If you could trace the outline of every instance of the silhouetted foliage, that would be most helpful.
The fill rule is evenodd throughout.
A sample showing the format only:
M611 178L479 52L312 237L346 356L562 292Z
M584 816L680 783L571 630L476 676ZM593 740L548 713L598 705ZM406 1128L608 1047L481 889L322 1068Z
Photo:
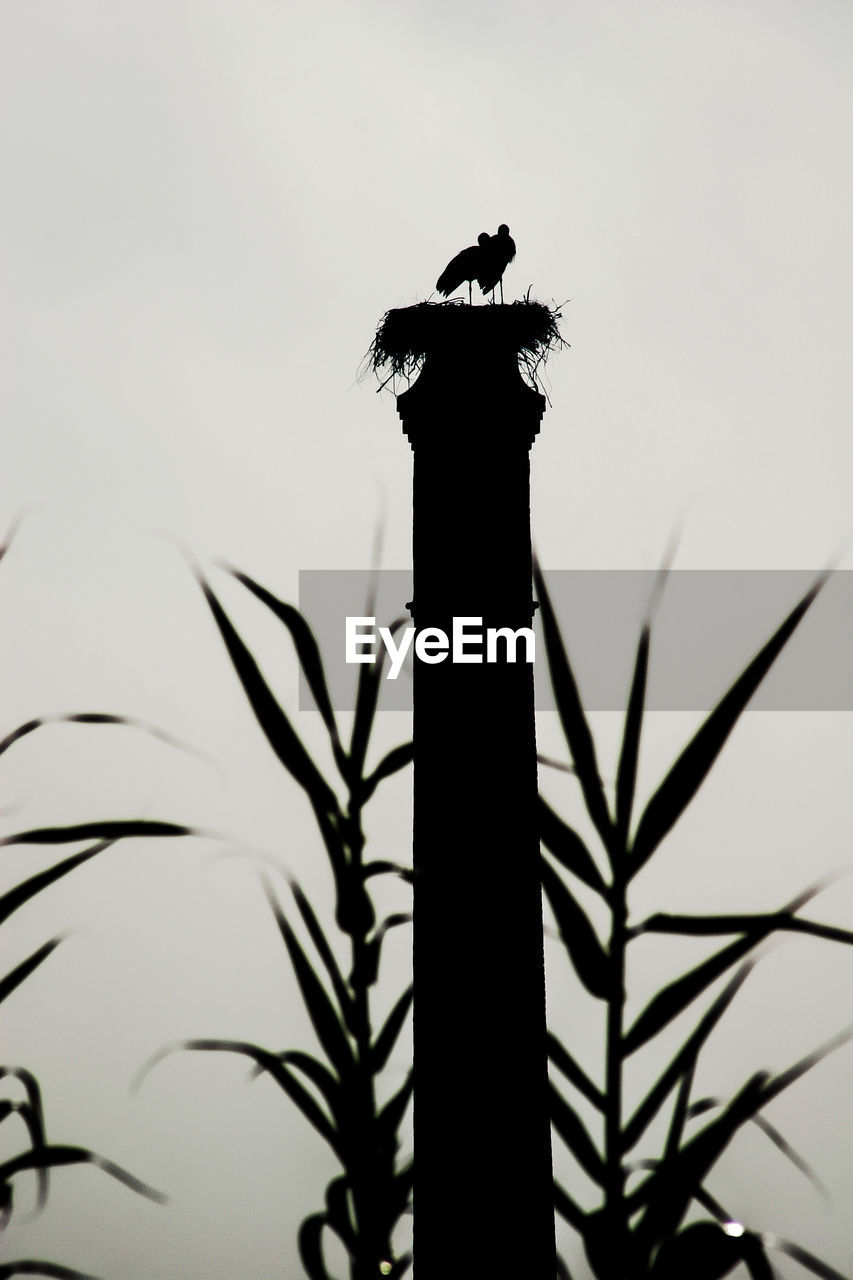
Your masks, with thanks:
M831 1052L853 1038L853 1026L778 1075L757 1071L731 1099L691 1099L694 1074L702 1049L749 974L757 946L773 932L787 930L851 944L853 932L803 918L797 913L824 885L818 884L776 910L757 914L691 916L658 913L631 925L627 897L629 884L651 858L695 796L751 698L816 597L828 575L822 575L756 655L693 736L634 822L635 789L650 647L650 622L645 623L638 644L611 809L598 769L595 746L542 573L535 574L550 673L559 716L588 814L604 850L604 872L580 835L565 824L543 798L540 811L543 885L570 962L586 991L604 1005L606 1020L602 1086L592 1081L557 1037L549 1036L551 1065L599 1113L604 1131L603 1148L596 1145L571 1097L552 1079L552 1125L579 1166L596 1187L602 1204L592 1213L581 1209L560 1184L555 1184L556 1210L580 1235L597 1280L681 1280L717 1280L742 1262L754 1280L773 1277L767 1249L782 1250L824 1280L846 1280L837 1271L790 1241L746 1230L710 1193L705 1180L724 1151L745 1123L753 1120L802 1173L818 1183L808 1165L761 1113L765 1106ZM647 933L732 937L730 942L662 988L629 1027L624 1022L629 943ZM631 1116L623 1115L623 1081L628 1059L658 1036L678 1015L695 1010L694 1027ZM571 888L573 875L599 895L609 915L609 937L603 942ZM669 1126L662 1155L654 1160L629 1158L651 1123L669 1103ZM699 1010L715 981L735 971L706 1008ZM709 1220L685 1225L685 1216L696 1205L710 1215ZM714 1113L704 1128L690 1134L692 1120ZM644 1171L648 1175L629 1192L629 1175ZM549 858L570 874L566 879Z
M25 1095L24 1099L0 1098L0 1127L17 1118L25 1127L30 1147L0 1160L0 1231L8 1223L14 1208L14 1180L19 1173L34 1172L37 1180L37 1210L43 1209L47 1201L51 1168L82 1163L93 1165L148 1198L164 1204L166 1197L111 1161L84 1147L51 1144L47 1141L41 1089L35 1074L22 1066L0 1065L0 1080L17 1081ZM29 877L0 896L0 926L29 901L81 865L113 846L117 837L115 833L92 824L85 827L51 828L22 832L0 839L0 846L35 843L76 843L93 837L96 842ZM117 716L95 713L76 713L35 718L17 727L0 740L0 755L25 736L49 724L67 721L95 724L131 724L174 744L175 740L142 723ZM0 1004L7 999L51 956L63 939L60 935L49 940L0 978ZM0 1279L23 1274L81 1280L96 1280L90 1275L60 1264L42 1260L24 1259L0 1264ZM13 529L0 547L1 560L12 540Z
M231 661L257 721L278 759L305 791L314 813L335 881L335 925L350 949L349 972L341 970L330 941L332 934L296 880L285 876L301 925L310 940L313 956L304 946L266 876L263 887L325 1060L299 1049L276 1053L253 1043L223 1039L190 1039L162 1050L143 1069L142 1075L169 1053L179 1050L237 1053L251 1060L258 1074L269 1074L334 1152L343 1170L327 1186L325 1209L307 1217L299 1232L299 1253L310 1280L330 1280L323 1252L323 1231L332 1230L348 1252L352 1280L401 1277L410 1266L411 1254L395 1257L392 1235L401 1215L411 1211L412 1161L398 1167L399 1130L412 1095L412 1073L384 1105L377 1101L377 1085L410 1012L413 988L408 984L377 1031L372 1024L370 999L378 974L382 944L389 930L412 921L410 912L393 913L378 922L367 884L376 875L391 874L409 881L410 868L386 861L366 861L362 812L380 782L410 764L413 744L404 743L386 754L372 770L366 765L378 700L382 664L360 666L349 746L344 747L328 692L321 655L311 629L299 612L243 573L230 572L287 627L324 725L346 798L343 803L318 768L209 584L199 574L199 581Z

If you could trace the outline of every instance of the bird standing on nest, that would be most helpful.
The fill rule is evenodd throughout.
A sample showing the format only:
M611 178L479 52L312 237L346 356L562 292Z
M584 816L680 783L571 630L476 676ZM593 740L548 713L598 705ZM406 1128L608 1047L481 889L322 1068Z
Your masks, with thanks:
M481 273L486 269L488 248L493 238L483 231L478 237L478 243L463 250L450 261L438 279L436 289L447 298L467 280L469 288L469 306L472 301L472 283L474 279L480 280Z
M506 267L515 257L516 247L506 224L501 224L495 236L488 237L482 257L482 266L477 275L477 279L483 293L494 293L495 288L500 284L501 303L503 303L502 277Z

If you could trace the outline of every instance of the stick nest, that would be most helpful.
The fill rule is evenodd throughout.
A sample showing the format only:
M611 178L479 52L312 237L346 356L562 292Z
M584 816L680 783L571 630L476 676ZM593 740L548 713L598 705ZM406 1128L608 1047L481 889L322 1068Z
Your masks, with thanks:
M559 306L550 307L526 298L509 304L471 306L459 299L440 302L424 301L408 307L388 310L382 318L364 361L363 371L384 379L376 390L381 390L396 378L403 377L409 383L417 376L428 356L440 352L454 351L463 358L470 353L473 364L477 351L512 352L517 358L520 370L534 389L539 390L538 372L550 353L568 345L561 336L557 322L563 317Z

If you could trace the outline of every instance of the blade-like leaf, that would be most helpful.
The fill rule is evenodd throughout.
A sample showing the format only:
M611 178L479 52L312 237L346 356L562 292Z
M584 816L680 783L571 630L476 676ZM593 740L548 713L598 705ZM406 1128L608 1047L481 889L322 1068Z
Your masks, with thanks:
M364 781L360 794L361 803L365 803L371 798L380 782L406 767L413 760L414 750L414 742L408 742L395 747L385 755L377 767Z
M573 776L577 776L577 771L573 765L567 764L555 758L539 753L538 752L536 758L538 764L551 768L557 771L569 774Z
M357 1034L356 1019L356 1009L352 994L341 973L329 943L310 903L296 880L291 877L287 877L296 904L310 937L325 967L331 981L344 1023L353 1036Z
M773 1236L766 1241L770 1246L785 1253L822 1280L849 1280L849 1276L842 1274L813 1254L793 1242Z
M124 838L139 837L168 837L213 834L179 824L141 819L121 819L75 824L65 827L48 827L25 830L0 838L0 847L16 844L61 844L93 839L112 841Z
M177 1051L204 1052L223 1052L232 1053L250 1058L262 1072L267 1073L291 1099L340 1159L342 1154L339 1136L332 1122L312 1095L282 1060L282 1056L249 1042L213 1039L197 1039L178 1042L159 1051L148 1060L135 1076L132 1087L137 1089L151 1069L166 1057Z
M410 883L413 879L413 872L412 868L402 864L387 860L375 860L364 865L361 869L362 876L365 880L373 876L383 874L392 874Z
M592 1081L561 1042L550 1031L547 1035L548 1055L549 1059L593 1106L600 1111L605 1110L605 1101L603 1093Z
M0 756L16 742L42 727L63 723L72 723L129 727L153 737L168 745L198 756L204 759L210 759L206 755L187 743L151 724L133 717L109 713L82 712L76 713L53 714L34 718L20 725L0 741Z
M762 1086L760 1103L762 1107L803 1076L827 1056L853 1039L853 1025L851 1025L818 1048L798 1061L791 1067L775 1076L767 1077Z
M50 1278L50 1280L100 1280L91 1273L85 1273L78 1270L55 1263L29 1259L0 1265L0 1280L4 1280L19 1275L35 1275Z
M751 962L747 962L721 992L704 1015L696 1027L638 1107L623 1131L623 1151L629 1151L640 1138L674 1087L682 1080L691 1078L700 1052L713 1030L741 987L753 966Z
M584 1227L586 1215L579 1208L560 1184L554 1181L554 1203L556 1212L576 1230L582 1232Z
M235 671L242 685L256 719L278 759L308 794L316 808L334 813L338 807L336 797L305 748L287 716L273 695L255 659L237 632L212 590L203 578L199 578L200 585L216 622Z
M85 1163L91 1164L140 1194L158 1203L167 1203L168 1197L137 1178L113 1162L85 1148L62 1145L47 1145L18 1154L0 1165L0 1183L8 1181L22 1171L43 1168Z
M625 720L616 784L616 831L620 849L624 850L627 846L634 796L647 681L650 635L650 629L647 623L643 628L638 646Z
M745 708L828 578L825 572L815 583L744 670L704 722L674 764L650 800L641 818L632 846L632 875L636 873L652 855L696 794Z
M336 755L342 750L333 709L327 685L321 653L312 629L306 620L297 608L281 600L246 574L223 562L222 567L271 610L289 631L301 666L313 698L325 724Z
M815 1171L786 1139L762 1114L758 1113L751 1117L751 1122L762 1131L777 1148L815 1187L828 1203L830 1199L829 1192ZM689 1116L695 1116L724 1105L725 1099L718 1097L708 1097L695 1101L689 1109Z
M609 895L609 889L594 860L581 837L561 819L541 794L539 800L539 836L546 847L563 866L607 900Z
M823 924L798 917L787 911L736 915L694 916L657 913L632 930L632 936L648 933L675 934L687 936L707 936L737 933L759 933L763 937L774 931L796 932L853 945L853 931Z
M341 1083L330 1069L316 1058L303 1051L284 1051L276 1057L282 1064L300 1069L322 1094L328 1105L332 1116L338 1121L343 1107ZM261 1074L267 1069L258 1064L256 1074Z
M540 860L540 876L543 887L551 906L564 944L576 973L590 994L603 1000L608 998L610 969L609 959L588 919L559 876L543 856Z
M761 1090L767 1078L766 1073L757 1073L746 1083L721 1114L671 1158L663 1161L644 1183L626 1198L626 1211L630 1216L645 1205L642 1217L634 1230L634 1238L642 1255L650 1256L654 1248L677 1231L697 1189L701 1187L710 1168L714 1165L737 1131L761 1105Z
M730 967L742 958L766 936L766 930L760 930L753 936L749 935L730 944L661 990L649 1003L639 1016L624 1038L623 1045L623 1056L630 1055L652 1038L664 1027L692 1004L697 997Z
M534 580L539 601L550 676L559 717L579 779L589 815L607 850L611 849L613 825L609 814L597 763L594 744L571 667L542 573L537 563L534 563Z
M350 752L354 782L363 776L367 750L376 714L386 650L382 647L374 662L361 664L357 684ZM407 622L406 618L401 617L394 620L388 629L394 636ZM369 601L367 608L367 616L373 616L373 608Z
M413 1073L410 1069L403 1085L389 1100L382 1108L377 1117L377 1128L382 1145L395 1150L397 1146L396 1135L412 1096L413 1086Z
M790 1162L808 1179L828 1204L831 1198L828 1190L816 1172L811 1166L787 1140L781 1132L761 1115L757 1114L753 1117L753 1121Z
M114 840L103 840L87 849L70 856L51 867L30 877L7 892L0 897L0 924L7 919L26 902L53 883L83 863L115 844Z
M376 1076L386 1065L412 1004L413 994L413 986L410 984L395 1003L371 1049L370 1056L370 1072Z
M58 936L39 948L4 977L0 981L0 1004L38 967L43 963L59 944L63 940L62 936Z
M347 1081L355 1066L351 1045L337 1012L324 987L298 941L271 889L267 883L265 891L282 937L287 948L309 1017L320 1042L342 1081Z
M549 1090L551 1119L554 1127L577 1161L591 1179L600 1185L604 1184L605 1172L604 1163L588 1134L581 1120L551 1082Z

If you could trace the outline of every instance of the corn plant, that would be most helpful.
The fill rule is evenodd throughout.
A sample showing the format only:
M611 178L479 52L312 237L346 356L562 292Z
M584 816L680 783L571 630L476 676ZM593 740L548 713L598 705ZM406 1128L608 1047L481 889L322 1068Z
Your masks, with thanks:
M243 573L231 569L233 576L270 610L289 632L300 664L324 724L345 797L343 802L318 768L209 584L199 573L199 581L235 671L257 721L277 758L304 790L311 804L335 881L335 926L349 949L349 972L342 971L319 915L297 881L287 875L290 895L314 952L307 952L266 876L265 893L325 1060L299 1048L276 1052L253 1043L223 1039L193 1039L162 1050L143 1071L175 1049L237 1053L252 1061L255 1075L268 1074L333 1150L343 1170L326 1187L325 1208L309 1216L300 1227L298 1243L302 1263L311 1280L330 1280L323 1248L324 1231L333 1231L348 1253L351 1280L401 1277L410 1265L410 1253L395 1257L392 1235L399 1220L411 1207L412 1161L398 1165L399 1131L412 1094L412 1073L383 1106L377 1101L377 1085L412 1006L411 984L399 995L379 1031L374 1030L369 1000L378 975L383 940L389 930L411 921L410 912L394 913L378 921L368 888L370 879L387 873L410 880L411 870L392 861L366 861L362 812L381 781L404 768L412 759L412 743L401 744L369 770L367 755L377 707L382 665L361 665L349 745L344 747L331 703L318 644L301 614Z
M14 1198L14 1180L19 1173L34 1172L37 1180L37 1209L45 1207L49 1186L49 1172L52 1168L84 1163L93 1165L148 1198L163 1204L166 1197L101 1155L83 1147L47 1142L41 1089L36 1075L22 1066L0 1065L0 1081L17 1081L26 1098L0 1097L0 1125L9 1127L16 1118L24 1125L30 1145L25 1150L0 1158L0 1232L12 1217ZM33 898L83 864L112 846L118 836L73 828L47 828L40 831L22 832L0 840L0 846L8 847L20 843L76 843L94 836L95 842L22 881L0 896L0 926ZM0 739L0 756L10 749L14 743L46 725L62 721L99 724L131 724L172 742L171 737L129 718L97 713L77 713L33 718ZM51 956L63 939L60 935L43 944L0 979L0 1005ZM96 1280L86 1273L46 1260L22 1259L0 1265L0 1280L21 1274L39 1275L68 1280ZM14 527L0 547L0 560L6 554L14 534Z
M821 924L798 914L821 885L766 913L731 915L674 915L662 911L635 923L629 918L629 888L693 799L749 701L818 594L827 576L821 576L743 671L684 748L635 821L635 788L650 647L650 621L643 626L636 654L615 783L615 803L609 804L599 773L594 742L541 571L535 573L548 661L558 714L587 812L603 848L605 872L585 841L540 796L540 835L549 856L542 855L542 883L571 965L586 992L604 1007L606 1024L601 1083L595 1083L556 1036L548 1035L551 1066L598 1115L604 1140L596 1143L570 1094L551 1080L552 1126L598 1192L600 1207L584 1212L560 1184L555 1184L556 1210L580 1236L597 1280L719 1280L742 1262L754 1280L771 1280L774 1273L768 1249L782 1250L823 1280L845 1280L834 1269L794 1243L744 1229L707 1189L707 1175L744 1124L753 1120L804 1173L811 1170L762 1114L762 1109L831 1051L853 1038L850 1028L782 1073L755 1072L730 1099L693 1098L694 1074L701 1051L748 976L757 946L776 931L788 931L851 944L853 932ZM732 938L705 961L667 982L629 1026L626 1022L626 993L631 943L646 934ZM629 1060L686 1011L694 1014L693 1028L632 1114L626 1116L622 1098ZM636 1160L632 1155L651 1123L668 1106L669 1122L663 1149L655 1159ZM572 890L578 880L600 898L609 919L609 936L603 941ZM703 996L727 973L730 980L703 1009ZM707 1217L687 1225L686 1216L698 1207ZM710 1114L714 1117L694 1133L692 1122Z

